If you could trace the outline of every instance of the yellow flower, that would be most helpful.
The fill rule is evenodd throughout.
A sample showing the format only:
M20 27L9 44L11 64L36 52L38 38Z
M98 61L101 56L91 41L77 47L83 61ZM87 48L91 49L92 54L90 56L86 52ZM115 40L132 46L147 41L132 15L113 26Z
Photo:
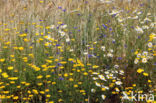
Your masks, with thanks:
M22 82L21 83L21 84L25 84L27 82L24 81Z
M2 69L0 69L0 74L2 71Z
M136 84L133 84L133 87L136 87Z
M45 94L45 92L44 91L40 91L41 94Z
M8 94L10 92L8 91L3 91L4 94Z
M34 55L33 54L29 54L30 57L33 58L34 58Z
M13 70L13 68L14 67L10 66L9 65L8 70Z
M59 63L63 64L66 64L68 62L65 61L63 61Z
M34 89L32 91L36 94L38 94L38 91Z
M86 72L83 73L84 75L88 75L88 73Z
M21 88L21 86L17 86L17 88Z
M40 74L38 77L37 75L37 79L39 79L43 78L42 74L41 76Z
M107 89L105 88L101 88L101 91L105 91Z
M17 48L22 51L23 50L25 49L22 47Z
M83 84L81 83L83 82L78 82L79 85Z
M85 99L85 101L88 101L88 99Z
M26 42L30 41L26 38L24 38L24 41Z
M51 75L46 75L46 79L47 78L51 77Z
M27 56L26 58L25 56L23 59L24 62L27 62L28 60Z
M148 76L148 73L143 73L144 76Z
M27 86L28 86L31 84L29 83L24 84Z
M80 70L77 70L77 72L80 72Z
M15 84L15 81L10 81L11 84Z
M15 55L11 55L9 56L13 58L14 56Z
M144 70L140 68L136 71L139 73L142 73Z
M69 78L69 81L73 81L73 78Z
M7 79L12 80L17 80L19 78L17 77L10 77Z
M96 30L100 30L100 28L96 28Z
M38 86L40 86L44 83L37 83Z
M49 92L49 89L45 89L45 92Z
M52 63L52 60L46 60L47 63Z
M77 85L76 83L74 86L75 88L79 86Z
M133 54L137 55L138 53L138 51L137 51Z
M62 22L58 22L58 24L62 24Z
M64 77L68 77L68 74L66 73L65 72Z
M80 93L84 93L86 91L84 90L80 90Z
M99 67L100 66L94 65L93 67L94 69Z
M30 90L26 91L29 93L27 94L31 94L31 91Z
M9 77L7 76L9 75L5 72L1 74L3 75L2 76L5 78Z
M0 58L0 62L4 62L5 60L3 57L1 60Z
M56 82L52 82L53 85L57 83Z
M18 99L18 96L14 96L13 99L16 100Z
M55 103L53 101L49 101L49 103Z
M148 83L151 83L153 81L149 80L148 79Z
M64 100L60 99L58 101L60 102Z
M57 91L60 93L62 93L62 90Z
M47 99L48 98L52 96L49 94L46 95Z

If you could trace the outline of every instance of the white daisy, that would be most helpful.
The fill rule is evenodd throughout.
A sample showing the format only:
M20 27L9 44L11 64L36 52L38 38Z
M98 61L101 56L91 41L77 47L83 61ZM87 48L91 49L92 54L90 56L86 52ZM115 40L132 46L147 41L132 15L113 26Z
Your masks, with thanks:
M120 81L116 81L115 84L117 85L121 85L123 83Z
M105 100L106 96L105 95L101 95L102 99Z
M153 47L153 46L152 42L149 42L148 45L149 48Z
M147 63L147 58L143 58L142 61L142 63Z

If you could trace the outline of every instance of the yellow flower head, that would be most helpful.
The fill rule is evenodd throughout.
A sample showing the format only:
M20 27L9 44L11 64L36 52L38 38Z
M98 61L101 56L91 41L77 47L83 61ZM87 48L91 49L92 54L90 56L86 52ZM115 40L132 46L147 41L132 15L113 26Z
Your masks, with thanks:
M142 73L144 70L140 68L136 71L139 73Z
M9 65L8 70L13 70L13 68L14 67L10 66Z

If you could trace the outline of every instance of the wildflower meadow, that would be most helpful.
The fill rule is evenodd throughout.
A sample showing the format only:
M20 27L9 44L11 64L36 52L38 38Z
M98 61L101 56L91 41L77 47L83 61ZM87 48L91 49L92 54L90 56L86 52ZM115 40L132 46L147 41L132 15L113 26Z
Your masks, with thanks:
M0 0L0 103L156 103L156 36L155 32L156 24L156 1L154 0Z

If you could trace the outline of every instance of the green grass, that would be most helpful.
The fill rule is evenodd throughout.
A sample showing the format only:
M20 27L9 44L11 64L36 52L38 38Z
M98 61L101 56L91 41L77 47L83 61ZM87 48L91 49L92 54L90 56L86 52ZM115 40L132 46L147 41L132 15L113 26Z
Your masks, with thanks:
M67 0L62 2L59 0L55 2L45 1L44 2L35 0L24 5L17 1L16 2L10 1L6 3L0 2L1 7L0 30L1 35L0 36L0 93L2 102L19 103L47 103L88 103L119 103L123 101L125 103L130 103L130 101L124 100L121 99L124 91L132 91L136 93L141 90L144 94L148 94L152 91L155 92L155 43L155 27L150 26L155 23L154 18L154 7L155 1L147 2L149 1L134 1L130 3L115 1L115 3L107 4L92 0L87 2L83 1L73 1ZM141 27L148 26L148 29L143 29L144 33L136 33L137 26ZM113 10L122 11L117 15L109 15ZM147 51L148 55L136 57L144 52ZM152 21L143 22L146 18L150 19ZM154 46L147 46L151 41ZM11 3L14 4L14 9L11 9ZM66 34L61 37L60 31ZM144 70L139 73L138 70L140 68ZM134 62L136 59L140 61L135 64ZM132 18L138 15L138 19L134 19ZM102 94L106 96L106 98L102 98ZM147 59L147 62L141 59ZM51 28L53 24L55 28ZM105 46L105 50L101 49ZM135 9L138 12L134 13ZM141 10L141 14L136 14L140 12ZM118 85L119 82L123 83ZM62 27L66 25L68 27ZM120 66L117 68L114 66ZM121 22L120 20L125 20Z

